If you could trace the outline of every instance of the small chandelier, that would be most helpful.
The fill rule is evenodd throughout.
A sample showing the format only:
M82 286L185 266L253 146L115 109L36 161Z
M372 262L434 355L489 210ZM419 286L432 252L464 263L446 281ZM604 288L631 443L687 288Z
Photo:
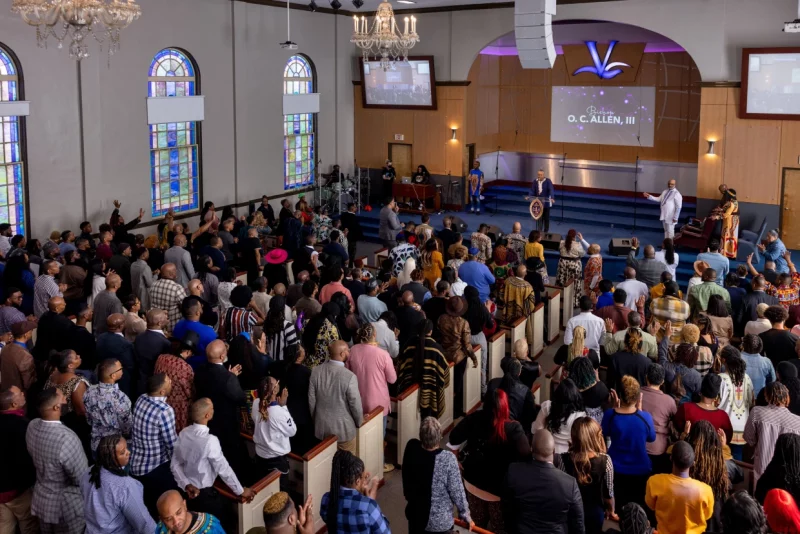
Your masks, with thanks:
M141 15L141 10L134 0L12 0L12 12L20 14L22 18L28 25L35 26L38 47L46 48L49 37L54 37L58 42L58 49L62 48L65 40L69 39L69 50L71 59L81 60L90 56L86 39L90 35L101 44L108 42L108 54L112 54L120 48L120 32Z
M404 29L401 34L397 26L393 10L390 2L383 0L377 10L370 30L366 17L354 15L354 31L350 42L362 49L364 60L369 60L370 55L376 58L380 57L380 66L385 71L395 68L394 63L399 60L408 61L408 52L420 40L416 30L416 17L404 17Z

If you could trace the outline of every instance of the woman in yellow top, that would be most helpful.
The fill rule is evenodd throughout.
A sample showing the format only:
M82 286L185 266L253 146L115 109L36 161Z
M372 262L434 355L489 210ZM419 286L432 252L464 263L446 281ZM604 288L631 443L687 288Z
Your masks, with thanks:
M534 230L529 233L528 243L525 244L524 251L525 260L531 257L538 257L543 262L545 262L543 245L539 242L541 238L541 232L537 230Z
M431 288L435 287L435 283L441 276L441 270L445 267L442 254L438 250L438 244L435 238L430 238L425 245L425 251L422 255L421 261L425 279L429 282Z

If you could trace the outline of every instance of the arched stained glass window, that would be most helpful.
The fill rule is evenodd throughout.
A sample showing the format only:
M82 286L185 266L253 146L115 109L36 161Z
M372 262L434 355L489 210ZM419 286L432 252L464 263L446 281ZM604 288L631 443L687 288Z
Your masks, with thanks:
M0 116L0 223L9 223L13 230L14 234L25 234L25 182L24 178L23 143L24 134L22 124L25 117L11 116ZM0 44L0 101L4 102L21 100L22 87L20 78L19 69L13 58L12 54Z
M194 121L150 125L150 148L152 217L163 216L171 207L175 213L199 208L200 147L198 123ZM199 85L194 62L185 51L173 48L167 48L156 54L150 67L148 82L148 97L170 97L193 96L199 94Z
M284 142L285 186L286 190L313 184L314 180L316 156L316 114L312 113L284 115ZM308 57L301 55L295 55L288 60L284 72L284 94L300 94L313 93L316 82L313 65Z

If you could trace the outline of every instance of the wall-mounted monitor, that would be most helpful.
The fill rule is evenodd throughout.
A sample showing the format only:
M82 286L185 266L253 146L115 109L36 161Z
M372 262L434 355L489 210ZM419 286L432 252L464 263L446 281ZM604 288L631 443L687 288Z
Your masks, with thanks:
M437 110L434 61L432 56L409 57L408 61L395 61L392 69L384 71L379 61L366 61L361 57L360 62L362 76L362 100L364 108L385 108Z
M800 47L787 47L785 48L746 48L742 50L742 78L740 96L740 118L753 119L800 120Z
M654 141L655 87L625 86L621 87L603 86L552 86L551 122L551 141L556 142L647 147L653 147Z

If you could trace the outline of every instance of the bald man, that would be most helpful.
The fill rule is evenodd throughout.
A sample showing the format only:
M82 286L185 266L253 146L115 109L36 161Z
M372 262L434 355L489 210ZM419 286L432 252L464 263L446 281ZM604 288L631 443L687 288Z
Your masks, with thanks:
M628 255L627 262L628 266L636 269L636 279L645 284L648 288L652 288L660 283L660 277L663 272L668 270L666 265L663 261L655 259L655 248L651 245L644 246L644 256L641 260L636 258L640 245L638 238L634 237L631 240L631 249Z
M571 476L553 466L554 442L552 434L547 429L537 430L533 438L532 458L524 462L512 463L508 469L501 497L506 531L522 533L549 533L580 534L584 532L584 513L582 501L577 481ZM592 531L602 530L603 517L598 517L591 525Z
M110 274L105 278L106 288L95 297L92 305L94 312L93 332L96 338L101 334L107 331L106 326L108 317L114 313L124 314L123 306L117 294L122 282L120 276L116 274Z
M169 490L161 495L156 503L160 520L157 526L157 533L165 532L169 534L182 534L186 532L202 532L206 534L226 534L219 519L212 514L191 512L188 509L187 502L177 490Z
M643 295L645 299L649 298L649 289L644 282L637 280L637 271L630 265L624 269L624 274L625 280L617 284L616 288L624 290L627 296L624 306L633 310L637 310L637 302Z
M195 272L191 259L191 255L186 248L187 243L187 239L185 235L176 235L173 241L173 246L165 252L164 257L166 262L174 264L177 270L177 277L176 281L186 289L190 280L194 278Z
M150 289L150 297L152 307L167 311L169 321L166 327L167 332L171 332L177 322L181 318L180 306L186 295L185 287L175 281L179 275L176 266L171 263L166 263L161 267L159 280L153 283Z
M115 313L108 316L106 320L106 331L97 337L97 353L101 360L112 358L118 359L123 369L122 376L117 383L119 389L132 399L136 399L136 385L137 375L135 374L136 360L134 344L126 339L123 333L125 322L125 316L120 313Z
M214 404L207 398L200 398L192 404L190 412L191 424L181 431L176 442L170 468L178 486L186 492L189 497L188 507L193 511L210 513L219 518L223 525L228 526L232 519L227 500L212 487L218 476L232 492L246 502L252 501L254 494L250 488L243 487L223 453L218 438L209 432L208 424L215 418ZM235 530L230 527L229 532Z
M331 434L338 437L338 448L356 454L356 430L363 422L362 403L355 374L344 367L349 355L349 347L345 341L337 340L329 345L330 359L312 370L309 386L309 406L314 422L314 431L317 439L323 439Z
M520 222L515 222L512 226L512 232L505 237L508 239L508 247L517 254L518 263L524 262L524 248L528 238L522 234L522 226Z
M216 415L208 424L210 432L218 437L224 455L239 478L247 478L245 470L249 460L243 443L239 438L239 429L238 416L240 408L245 405L246 395L239 382L238 376L242 370L241 364L234 366L229 369L225 366L228 348L222 340L214 340L206 346L207 362L201 365L195 370L194 383L197 397L207 397L215 407Z

